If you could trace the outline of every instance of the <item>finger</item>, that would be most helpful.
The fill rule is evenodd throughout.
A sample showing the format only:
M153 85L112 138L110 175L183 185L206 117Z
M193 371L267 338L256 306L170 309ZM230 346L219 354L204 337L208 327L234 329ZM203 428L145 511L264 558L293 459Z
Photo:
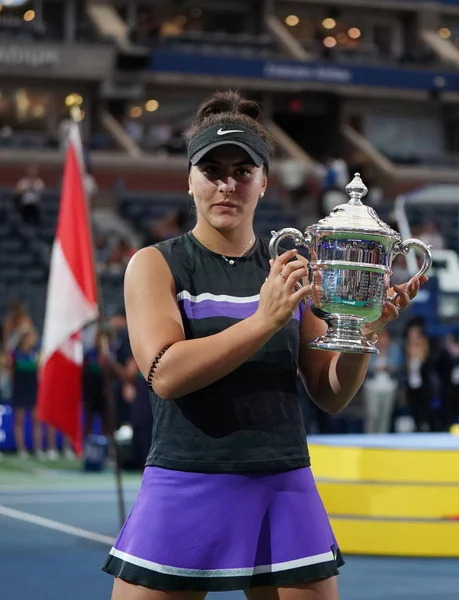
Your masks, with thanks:
M293 249L282 254L275 260L273 264L272 269L273 274L278 275L282 270L288 261L297 255L298 251L299 250Z
M429 281L429 277L426 275L422 275L420 279L419 280L421 286Z
M286 281L286 285L287 289L293 289L300 279L304 276L305 273L305 269L302 265L302 267L291 272Z
M296 304L300 304L299 303L302 299L311 295L311 285L302 286L299 290L295 291L292 297Z
M303 275L306 271L305 267L300 261L296 260L290 262L283 268L281 272L283 277L287 279L293 271L300 269L304 270L303 271Z
M402 310L406 308L410 303L410 297L407 291L401 286L395 285L394 288L395 292L399 295L395 302L396 307L400 310Z
M406 291L408 294L411 301L417 294L419 290L420 285L419 278L414 278L413 280L409 282L406 288Z
M300 254L297 255L296 259L301 262L307 267L308 267L309 263L308 259Z
M392 302L388 301L385 305L382 317L381 316L380 321L384 324L385 324L398 318L399 314L399 310L397 306Z

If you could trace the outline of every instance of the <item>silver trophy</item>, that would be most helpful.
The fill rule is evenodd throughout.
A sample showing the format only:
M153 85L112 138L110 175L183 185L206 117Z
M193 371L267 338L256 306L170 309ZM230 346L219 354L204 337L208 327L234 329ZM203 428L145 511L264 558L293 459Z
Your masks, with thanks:
M296 246L305 246L309 252L309 283L313 285L310 298L312 313L327 322L328 332L308 344L311 348L352 353L379 353L374 344L361 334L364 324L377 320L381 316L388 294L393 259L399 254L406 254L415 247L422 251L424 259L417 276L423 275L431 266L432 258L430 247L416 239L408 239L402 242L400 235L381 220L372 208L364 205L361 200L368 191L357 172L346 190L351 199L345 204L339 205L326 217L306 228L304 234L294 228L286 228L272 234L269 248L272 259L277 259L280 243L287 238L292 238ZM395 302L395 296L390 300Z

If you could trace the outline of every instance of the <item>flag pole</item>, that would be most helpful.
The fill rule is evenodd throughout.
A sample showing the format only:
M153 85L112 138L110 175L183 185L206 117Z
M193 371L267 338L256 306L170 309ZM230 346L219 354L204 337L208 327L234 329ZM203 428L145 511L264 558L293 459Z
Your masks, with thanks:
M125 523L126 516L122 472L120 461L120 452L118 443L115 436L116 410L115 399L109 371L104 366L103 371L105 387L105 408L107 416L108 425L109 441L112 447L115 460L115 479L117 492L117 496L120 527ZM85 207L87 214L87 221L89 225L90 245L93 261L95 276L98 310L98 330L100 337L101 352L105 357L109 357L109 342L105 318L104 304L101 289L100 277L96 267L94 245L94 238L89 203L86 193L84 193ZM77 104L70 108L70 115L72 120L77 126L80 132L80 140L82 140L80 124L82 119L81 110ZM82 168L82 173L84 176L86 170L83 161ZM80 158L83 160L83 154Z

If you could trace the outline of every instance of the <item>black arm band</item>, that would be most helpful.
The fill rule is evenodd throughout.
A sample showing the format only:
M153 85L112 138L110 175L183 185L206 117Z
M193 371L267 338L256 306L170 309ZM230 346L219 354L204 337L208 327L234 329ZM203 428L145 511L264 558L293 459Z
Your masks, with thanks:
M147 379L148 388L152 391L153 391L152 382L155 370L156 369L159 362L159 361L164 354L170 347L171 346L165 346L158 354L153 361L151 365Z

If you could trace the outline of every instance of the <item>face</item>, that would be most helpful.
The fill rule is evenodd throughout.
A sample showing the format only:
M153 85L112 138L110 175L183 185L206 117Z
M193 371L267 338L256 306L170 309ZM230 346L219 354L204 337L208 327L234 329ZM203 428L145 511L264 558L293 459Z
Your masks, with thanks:
M421 341L424 339L424 335L422 329L418 326L414 326L409 329L408 334L408 340L411 342L416 343Z
M229 145L217 148L205 155L203 159L190 171L189 185L194 197L199 218L204 219L218 231L233 230L248 220L252 221L255 210L261 194L265 191L267 182L263 167L256 167L243 149L236 146Z

